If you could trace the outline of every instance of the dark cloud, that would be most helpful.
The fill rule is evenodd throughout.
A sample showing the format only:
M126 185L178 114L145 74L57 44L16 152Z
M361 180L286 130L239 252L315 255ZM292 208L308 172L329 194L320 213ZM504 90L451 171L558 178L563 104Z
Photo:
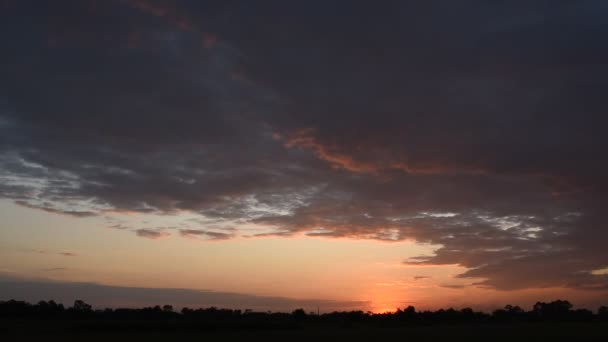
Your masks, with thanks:
M364 1L287 3L274 1L254 5L244 2L137 1L100 1L95 9L76 1L58 1L43 6L33 1L21 1L2 13L0 34L7 52L0 57L0 195L29 207L76 216L132 211L159 214L193 213L216 226L182 227L180 236L220 240L240 235L220 228L246 223L260 228L246 236L293 235L358 238L391 241L410 239L439 246L435 255L405 261L416 264L459 264L469 269L459 276L484 286L501 289L560 286L588 289L606 288L607 276L591 272L608 266L607 233L603 204L608 200L608 170L605 104L608 77L605 17L608 7L598 2L584 2L388 1L372 6ZM137 235L155 239L168 232L143 228L136 231Z
M86 217L97 216L97 213L89 211L60 210L53 208L51 203L46 203L42 206L34 205L22 200L15 200L14 203L21 206L28 208L42 210L46 212L71 216L78 217Z

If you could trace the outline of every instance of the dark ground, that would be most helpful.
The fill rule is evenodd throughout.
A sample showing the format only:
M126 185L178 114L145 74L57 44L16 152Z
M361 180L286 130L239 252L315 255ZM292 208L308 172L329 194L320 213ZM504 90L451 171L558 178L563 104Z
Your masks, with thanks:
M377 314L359 311L325 313L320 315L297 309L290 313L257 312L215 308L183 309L176 313L170 305L131 309L94 309L87 303L77 299L72 307L67 308L53 301L32 304L21 301L10 300L5 302L0 301L0 341L85 341L89 342L154 341L389 341L507 341L511 342L530 341L550 342L563 341L608 341L608 307L602 306L595 313L586 309L574 309L569 301L558 300L547 303L539 302L528 312L517 306L508 305L491 313L477 312L469 308L428 311L418 311L412 306L394 312Z
M511 324L418 326L391 328L374 327L364 328L344 328L332 329L310 328L279 330L210 331L88 331L84 329L56 330L50 329L36 330L11 327L0 332L0 341L105 341L109 342L130 341L178 341L182 340L193 341L314 341L370 341L377 340L395 341L399 340L424 341L561 341L608 341L608 323L564 323L560 324L528 323Z

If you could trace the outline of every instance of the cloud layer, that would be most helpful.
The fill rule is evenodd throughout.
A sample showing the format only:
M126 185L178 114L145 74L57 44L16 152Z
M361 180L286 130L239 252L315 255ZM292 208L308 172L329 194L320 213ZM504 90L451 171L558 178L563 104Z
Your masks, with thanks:
M608 200L608 173L605 94L608 77L605 16L608 8L599 2L492 3L476 1L390 2L372 6L367 2L332 3L310 1L289 5L279 1L256 5L239 2L224 4L138 0L97 2L57 1L46 5L22 0L3 11L0 34L6 45L0 60L0 195L23 206L79 217L124 212L170 215L187 212L205 223L180 228L176 235L191 238L222 240L241 235L235 227L246 225L258 229L249 235L303 235L392 241L409 239L441 246L435 254L404 261L416 264L460 264L470 269L459 277L471 278L480 286L502 289L561 286L588 289L608 289L607 275L592 271L608 267L606 220L602 204ZM136 229L137 236L156 239L171 233L148 227Z

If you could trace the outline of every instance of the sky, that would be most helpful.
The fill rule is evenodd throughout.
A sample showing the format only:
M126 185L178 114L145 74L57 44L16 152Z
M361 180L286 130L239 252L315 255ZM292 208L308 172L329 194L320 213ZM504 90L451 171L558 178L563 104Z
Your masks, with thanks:
M510 303L529 307L538 300L568 299L579 307L597 308L608 299L608 233L604 208L608 202L607 113L608 69L608 4L604 1L340 1L48 0L1 0L0 9L0 299L87 301L98 307L162 305L289 311L299 307L319 311L346 310L385 311L412 305L418 308L473 307L487 311Z

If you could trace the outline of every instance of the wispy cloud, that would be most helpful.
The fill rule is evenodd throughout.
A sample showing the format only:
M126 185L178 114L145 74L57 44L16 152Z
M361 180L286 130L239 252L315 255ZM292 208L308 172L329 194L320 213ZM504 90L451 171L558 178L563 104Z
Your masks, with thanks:
M43 254L56 255L68 257L74 257L78 256L78 254L71 252L59 251L61 252L39 249L23 249L23 251L31 253Z
M55 267L53 268L47 268L41 269L41 271L46 272L59 272L68 270L68 268L62 267Z
M87 217L91 217L99 215L95 212L89 211L78 211L63 209L54 208L49 205L37 205L29 203L23 200L17 200L13 202L20 206L33 209L37 209L42 210L49 213L64 215L82 218Z
M171 234L167 232L160 230L151 229L147 229L141 228L143 229L137 229L135 232L137 236L149 239L153 239L153 240L165 238L170 236Z
M52 281L48 280L19 278L7 273L0 272L0 292L4 298L18 298L32 302L52 298L58 302L66 304L72 303L78 298L97 307L115 307L117 303L121 303L119 307L139 307L163 304L171 304L178 308L185 307L195 308L212 306L226 308L281 311L290 312L297 308L304 308L311 311L319 309L323 312L329 312L337 310L366 310L370 309L370 303L365 301L337 301L322 299L300 299L243 294L190 289L152 288L122 287L91 283Z
M204 238L208 240L225 240L231 238L233 235L229 233L218 232L205 230L195 229L181 229L180 232L181 236L189 238Z

